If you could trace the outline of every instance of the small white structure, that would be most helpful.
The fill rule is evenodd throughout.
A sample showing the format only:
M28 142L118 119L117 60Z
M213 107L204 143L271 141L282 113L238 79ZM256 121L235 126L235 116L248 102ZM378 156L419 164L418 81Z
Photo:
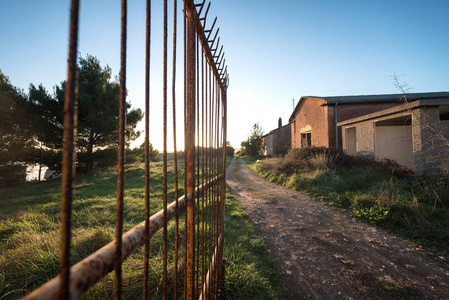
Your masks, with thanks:
M405 104L337 123L342 129L343 150L347 155L361 156L376 159L388 158L414 171L416 175L432 174L448 168L449 156L449 92L436 93L413 94L414 98L409 98Z

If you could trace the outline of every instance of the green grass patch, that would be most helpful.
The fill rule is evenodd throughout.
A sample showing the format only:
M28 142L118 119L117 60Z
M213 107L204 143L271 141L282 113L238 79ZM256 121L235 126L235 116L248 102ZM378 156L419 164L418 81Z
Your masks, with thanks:
M266 245L262 238L257 236L247 214L235 198L227 192L225 216L226 220L225 233L225 243L224 256L228 262L226 270L222 299L288 299L282 288L282 276L278 271L274 259L268 254Z
M229 166L234 158L235 157L231 157L227 156L226 159L226 166Z
M246 156L242 158L245 162L246 163L249 165L250 165L254 164L257 160L257 158L256 157L252 157Z
M3 299L19 299L58 274L60 218L60 181L35 182L0 190L0 294ZM264 295L272 299L283 299L275 266L273 262L266 252L265 244L255 245L247 242L256 236L244 212L233 197L228 194L226 209L225 256L229 262L224 289L228 298L246 298L254 294L257 299L265 299ZM90 174L77 176L73 207L72 264L78 262L114 239L115 234L116 174L115 168L97 170ZM144 221L144 173L143 164L137 163L126 166L124 224L124 232ZM125 299L137 299L142 297L143 264L143 250L141 249L123 263L123 293ZM153 299L162 299L162 231L151 239L150 293ZM151 163L151 215L162 209L162 163ZM112 299L114 275L109 274L92 288L83 299ZM173 298L173 276L174 246L170 241L168 254L169 264L169 298ZM169 202L174 200L173 162L169 160L168 189ZM184 229L184 219L181 213L180 225L181 244L179 269L183 268L182 258ZM168 225L169 240L174 242L175 230L175 221L171 220ZM180 289L177 294L182 296L183 276L181 271L178 277ZM183 173L181 170L179 181L182 187ZM184 194L181 187L180 195Z
M386 162L378 163L331 153L332 157L325 157L317 149L302 153L298 151L283 159L266 159L250 166L258 175L267 180L292 189L301 191L317 196L330 204L348 212L352 215L424 245L434 247L447 255L447 246L449 242L449 177L443 175L417 179L400 169L394 163Z
M405 287L395 282L388 278L382 277L378 279L381 289L385 291L392 299L418 299L419 295L414 289L409 287Z
M241 162L240 161L236 161L233 168L233 173L236 178L240 180L241 179L240 170L241 166Z

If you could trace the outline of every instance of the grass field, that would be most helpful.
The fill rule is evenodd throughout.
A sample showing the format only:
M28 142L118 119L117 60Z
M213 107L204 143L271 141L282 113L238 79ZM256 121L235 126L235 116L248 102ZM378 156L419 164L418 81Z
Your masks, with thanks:
M20 186L0 190L0 299L18 299L50 279L57 275L59 245L60 193L60 181L31 183ZM222 299L286 299L281 287L281 276L277 271L274 261L268 254L263 239L257 237L247 215L233 196L227 192L225 222L225 257L228 261L222 295ZM116 195L116 181L115 168L96 170L93 174L77 176L73 216L72 263L76 263L114 239ZM126 167L124 226L125 232L144 220L144 172L142 164L133 164ZM123 267L124 294L126 299L141 298L143 271L143 253L141 249L124 262ZM162 242L161 233L157 233L151 240L150 290L154 299L162 299ZM161 163L153 163L151 170L151 215L162 208L162 170ZM107 299L113 297L113 274L111 273L84 296L85 299ZM169 202L174 200L173 166L169 164ZM168 259L173 264L173 247L170 242ZM174 220L169 225L169 238L174 236ZM170 285L173 284L173 271L169 271ZM259 243L250 243L251 239L260 239ZM179 234L183 235L182 225Z

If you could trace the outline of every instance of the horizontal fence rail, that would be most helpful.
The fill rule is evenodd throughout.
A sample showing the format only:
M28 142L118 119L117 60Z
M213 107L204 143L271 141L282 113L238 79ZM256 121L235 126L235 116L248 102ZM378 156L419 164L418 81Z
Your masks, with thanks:
M113 269L114 263L112 258L115 250L115 242L111 242L86 258L76 264L70 268L70 286L71 298L80 298L85 292ZM146 239L144 221L123 235L122 252L122 260L124 260L141 247ZM163 224L171 220L176 214L185 209L187 201L186 197L182 196L178 201L170 204L167 208L167 220L165 220L163 210L151 216L149 221L150 225L150 231L149 236L150 238L162 228ZM33 299L55 299L58 295L61 283L61 277L59 275L26 297ZM221 175L195 189L195 197L201 197L209 189L214 185L223 180L223 173Z
M189 0L183 2L184 42L184 74L183 78L184 92L183 98L184 114L184 195L179 197L179 165L180 159L177 147L176 95L177 39L177 0L173 1L173 41L171 50L173 55L172 78L172 112L174 149L173 166L173 178L168 176L167 130L168 124L168 1L164 0L164 23L163 30L164 40L162 101L163 105L163 123L160 128L163 133L163 163L162 210L150 216L151 201L150 196L151 183L150 170L150 71L151 37L151 1L147 0L146 10L145 61L145 172L144 221L123 234L124 214L126 207L124 182L125 178L126 76L127 28L127 0L121 0L121 29L120 110L119 115L116 218L115 240L75 264L71 265L72 209L76 160L76 122L78 29L80 0L71 1L68 73L64 113L64 131L63 170L61 196L61 225L59 275L29 294L23 299L79 299L91 288L109 273L114 271L114 299L125 298L122 268L128 257L143 247L142 297L146 299L153 298L149 287L152 283L149 275L152 264L151 238L161 230L162 245L162 267L160 279L163 299L213 299L218 298L224 269L223 262L226 152L227 90L229 79L224 58L223 46L220 47L219 28L215 30L216 17L210 28L206 26L207 16L210 6ZM173 202L169 203L168 182L174 180L175 189ZM174 220L174 235L169 233L169 220Z

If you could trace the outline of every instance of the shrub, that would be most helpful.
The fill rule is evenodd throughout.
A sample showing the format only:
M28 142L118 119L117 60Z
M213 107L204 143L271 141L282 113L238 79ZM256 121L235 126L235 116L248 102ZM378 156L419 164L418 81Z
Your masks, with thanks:
M126 163L143 162L145 161L145 143L142 143L141 146L126 151ZM150 161L155 162L159 161L159 152L156 148L155 150L150 142L149 145L149 153Z
M320 147L311 147L313 148L292 149L283 159L271 160L265 160L261 163L264 169L269 170L277 174L283 173L290 175L297 173L310 172L317 170L328 170L347 169L360 168L364 169L369 168L377 168L399 178L409 178L413 177L412 171L403 167L391 160L385 159L381 161L375 161L367 158L350 156L331 148L331 149Z
M332 153L328 151L324 150L323 152L319 153L317 153L309 159L310 164L313 169L318 170L332 170L335 168L335 164L338 158L339 154L340 153Z
M323 148L316 148L291 149L283 159L275 159L265 160L261 163L265 168L270 169L276 173L284 173L288 175L291 175L295 173L308 172L316 170L325 170L334 169L336 161L339 155L339 154L336 150Z
M234 155L235 150L228 141L226 147L226 156L231 157L235 156Z
M111 166L117 164L118 158L117 149L113 148L108 148L101 150L95 151L93 156L95 164L98 167L104 167Z

